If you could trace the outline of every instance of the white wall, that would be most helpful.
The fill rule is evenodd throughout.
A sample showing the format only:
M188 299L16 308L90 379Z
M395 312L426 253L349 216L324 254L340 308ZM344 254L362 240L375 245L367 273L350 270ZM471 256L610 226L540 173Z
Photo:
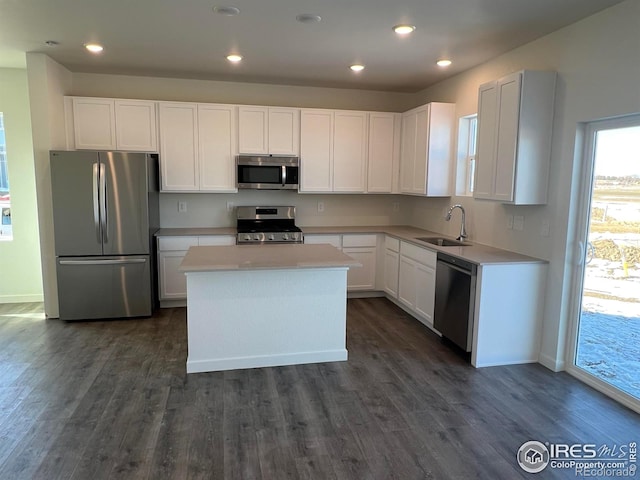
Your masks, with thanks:
M38 234L38 223L36 202L35 177L31 131L31 124L26 70L18 69L0 69L0 110L4 115L11 200L13 240L0 242L0 264L2 265L0 277L0 303L25 302L42 301L43 297Z
M471 240L550 260L541 358L541 362L553 369L561 369L565 360L565 343L571 305L571 281L576 269L570 261L574 247L574 229L578 173L583 160L580 143L576 138L580 123L603 118L624 115L640 111L640 0L629 0L499 57L478 67L417 94L416 104L435 100L457 102L457 116L467 115L477 111L477 88L482 83L521 69L555 70L558 74L548 205L536 207L515 207L461 197L444 200L414 199L412 221L416 225L452 235L457 234L459 220L455 217L450 224L442 220L442 210L451 203L460 202L466 206ZM509 214L525 215L525 230L520 232L505 228ZM539 234L543 219L551 222L551 235L545 238Z
M64 126L64 95L68 94L71 84L71 73L44 54L28 53L26 57L31 116L33 147L35 167L41 259L45 307L45 314L49 317L58 318L58 311L53 224L53 214L51 204L51 187L49 161L49 149L64 149L66 144Z

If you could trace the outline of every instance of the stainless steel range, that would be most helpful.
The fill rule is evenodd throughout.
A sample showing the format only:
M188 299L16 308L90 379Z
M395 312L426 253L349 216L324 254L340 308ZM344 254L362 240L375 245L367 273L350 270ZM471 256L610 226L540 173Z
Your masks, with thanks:
M244 206L240 207L236 207L237 229L237 244L293 243L303 243L303 234L300 228L295 225L295 207L291 206L275 206L271 207L253 206Z

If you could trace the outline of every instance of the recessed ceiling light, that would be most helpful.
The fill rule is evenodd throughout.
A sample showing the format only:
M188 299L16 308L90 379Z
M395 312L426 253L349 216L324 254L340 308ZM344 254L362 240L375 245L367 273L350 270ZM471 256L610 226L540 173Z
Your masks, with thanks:
M441 59L436 62L439 67L447 67L451 65L452 63L452 61L447 59Z
M86 49L92 53L96 54L101 53L104 49L102 45L94 43L90 43L84 45Z
M57 41L52 40L48 40L44 42L46 46L51 47L55 47L59 45L59 42Z
M363 70L366 67L363 65L359 64L355 64L350 66L350 69L355 72L359 72Z
M243 57L241 55L235 54L231 54L226 57L228 61L235 63L237 63L241 61Z
M411 33L415 31L416 27L412 25L401 24L393 27L394 32L400 35L406 35Z
M299 22L307 24L316 23L320 22L321 21L321 17L319 15L307 13L303 13L305 14L300 14L296 16L296 20Z
M240 11L237 7L229 6L217 6L213 8L213 11L218 14L225 16L233 16L237 15L241 12Z

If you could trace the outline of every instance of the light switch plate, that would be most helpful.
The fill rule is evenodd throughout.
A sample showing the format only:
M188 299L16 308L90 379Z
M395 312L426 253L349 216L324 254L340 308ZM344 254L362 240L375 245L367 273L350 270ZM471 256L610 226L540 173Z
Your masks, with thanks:
M393 202L393 212L397 212L396 213L400 211L400 202Z
M507 218L506 225L509 230L513 229L513 225L514 219L513 215L507 215Z
M541 224L541 228L540 232L541 236L546 237L550 236L550 224L549 220L543 220Z
M519 215L515 215L513 219L513 229L517 231L523 231L524 229L524 216Z
M317 203L317 208L319 213L323 213L325 209L324 202L321 202L321 201Z
M182 213L187 212L187 202L185 201L179 201L178 204L178 212Z

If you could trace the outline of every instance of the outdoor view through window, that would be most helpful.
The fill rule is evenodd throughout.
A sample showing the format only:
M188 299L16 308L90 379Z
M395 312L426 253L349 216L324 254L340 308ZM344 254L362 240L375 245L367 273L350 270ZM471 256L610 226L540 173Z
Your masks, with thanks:
M595 163L585 267L582 302L576 358L576 365L600 379L629 394L640 399L640 126L597 131L596 138Z
M0 209L1 213L0 230L0 240L8 240L12 239L11 211L9 185L5 138L4 121L3 113L0 111Z

